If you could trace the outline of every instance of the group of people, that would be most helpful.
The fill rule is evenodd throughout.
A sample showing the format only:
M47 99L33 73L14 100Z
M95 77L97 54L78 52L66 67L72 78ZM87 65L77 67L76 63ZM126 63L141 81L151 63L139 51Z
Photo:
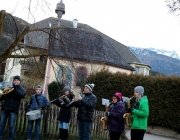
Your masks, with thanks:
M90 127L93 120L94 111L97 101L97 97L92 93L94 84L87 84L84 86L84 90L82 94L76 97L74 95L71 90L70 86L65 86L63 89L63 96L57 98L53 103L61 108L58 115L59 125L59 140L68 140L68 126L71 116L71 108L74 106L78 108L77 118L78 122L78 128L79 140L90 140ZM126 113L131 113L132 115L131 138L131 140L143 140L144 134L147 128L147 121L149 113L149 108L147 96L144 96L144 89L141 85L134 88L134 96L136 99L134 106L131 108L125 109L125 104L122 99L122 95L119 91L115 93L112 98L112 104L109 108L108 112L105 113L108 119L108 125L109 135L111 140L119 140L120 137L125 128L125 120L122 116ZM8 140L14 140L14 126L16 118L18 113L20 102L24 98L26 94L26 90L22 87L20 83L21 83L20 76L15 76L13 80L13 86L14 90L1 99L0 100L4 100L1 108L0 129L0 140L2 139L4 132L7 119L9 119L9 133ZM29 103L26 107L26 111L36 110L40 108L43 109L50 106L50 102L47 99L42 93L42 88L39 84L35 88L36 94L32 95ZM31 140L33 125L35 122L35 140L39 140L40 129L40 125L42 117L35 120L28 120L27 140Z

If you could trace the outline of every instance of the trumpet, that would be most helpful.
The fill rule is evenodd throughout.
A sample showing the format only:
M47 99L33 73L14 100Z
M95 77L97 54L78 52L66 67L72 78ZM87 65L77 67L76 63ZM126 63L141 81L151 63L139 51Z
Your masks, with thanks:
M126 126L131 127L132 123L131 122L131 113L125 113L123 116L124 119L125 117L126 121ZM125 98L123 100L126 104L127 102L127 107L130 108L130 101L135 97L133 96L130 98L126 97L122 97Z
M7 87L3 90L4 91L0 90L0 98L8 94L14 90L14 88L12 87Z

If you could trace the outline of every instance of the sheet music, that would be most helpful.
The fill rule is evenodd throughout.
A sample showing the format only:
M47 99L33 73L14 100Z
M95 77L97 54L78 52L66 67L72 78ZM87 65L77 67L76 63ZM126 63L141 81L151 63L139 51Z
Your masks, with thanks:
M102 98L102 105L110 106L109 105L109 99L106 99Z

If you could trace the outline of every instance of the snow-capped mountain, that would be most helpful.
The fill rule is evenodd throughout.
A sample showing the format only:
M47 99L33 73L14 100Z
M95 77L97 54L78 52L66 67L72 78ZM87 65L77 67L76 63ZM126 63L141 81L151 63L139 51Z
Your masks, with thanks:
M180 51L178 50L172 50L170 51L162 49L148 48L150 50L156 52L156 53L165 55L170 57L175 58L180 60Z
M141 53L138 51L142 51L140 52L144 54L144 55L148 55L149 51L148 50L155 52L158 54L160 54L174 58L175 58L179 60L180 60L180 50L171 50L171 51L163 49L148 48L143 48L129 47L131 48L136 52Z
M180 76L180 70L179 72L180 64L180 51L176 51L174 50L170 51L157 49L151 48L143 48L129 47L129 50L137 56L142 62L151 66L151 70L162 73L166 75L176 75Z

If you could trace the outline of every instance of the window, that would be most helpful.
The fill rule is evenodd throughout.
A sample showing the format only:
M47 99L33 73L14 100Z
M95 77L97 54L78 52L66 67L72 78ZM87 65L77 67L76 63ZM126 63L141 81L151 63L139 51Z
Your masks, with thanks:
M139 74L139 67L135 67L135 71L136 69L135 73L138 74Z
M87 69L84 67L80 67L76 69L76 74L77 72L76 77L76 86L81 86L82 85L84 81L87 76Z

